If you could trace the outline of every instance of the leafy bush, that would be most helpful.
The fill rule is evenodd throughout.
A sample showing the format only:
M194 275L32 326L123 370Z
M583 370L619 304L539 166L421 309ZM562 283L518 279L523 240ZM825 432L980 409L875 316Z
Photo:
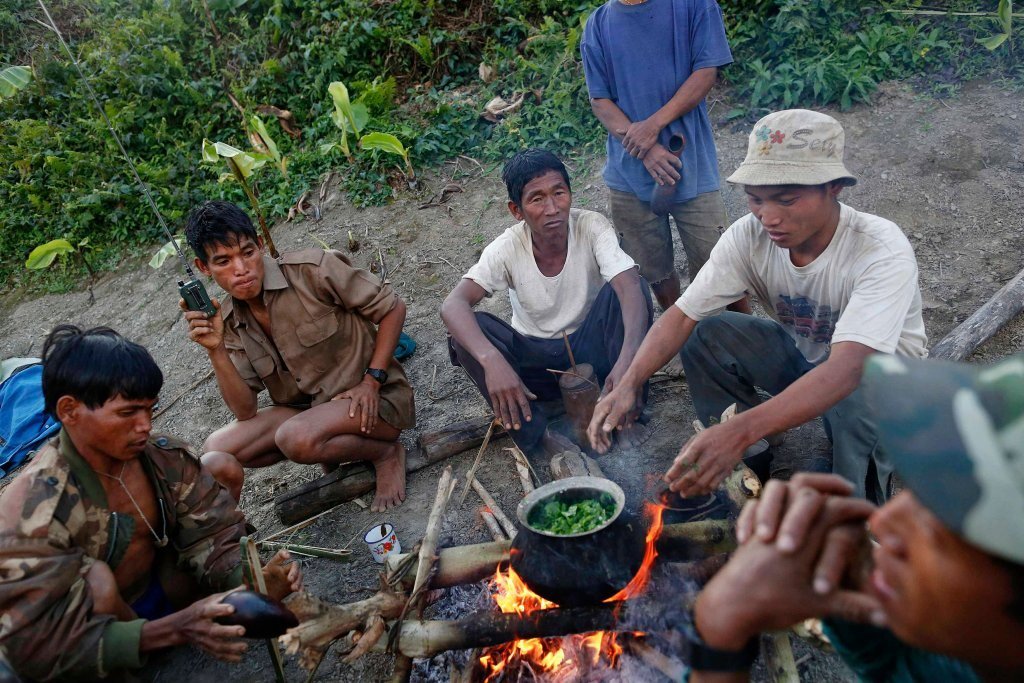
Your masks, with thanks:
M255 186L267 217L279 217L330 168L345 165L344 190L357 206L388 201L405 182L389 155L359 148L349 139L352 163L342 154L322 155L319 146L340 141L329 84L343 81L367 111L366 130L401 139L412 167L421 168L464 153L491 165L527 145L543 145L566 155L594 150L605 134L590 111L578 50L584 17L603 0L141 0L51 0L51 8L165 216L176 230L191 206L208 197L247 202L238 183L217 183L221 169L202 165L198 148L205 137L247 150L257 112L287 165L287 174L263 173ZM21 268L32 247L60 237L76 244L88 238L94 265L108 266L127 250L166 241L75 73L50 34L32 20L40 18L35 0L7 0L0 12L0 67L32 65L32 82L0 103L0 277L14 285L35 278ZM948 88L976 74L1018 75L1013 35L993 53L976 43L1000 30L995 14L997 0L948 0L948 9L993 12L987 17L901 15L886 10L918 8L920 1L865 3L855 0L721 0L736 62L722 72L733 87L734 116L756 116L771 108L836 102L845 107L868 98L881 79L926 76L929 88ZM525 93L525 104L497 125L480 119L482 105L496 95L509 99ZM292 112L301 137L286 136L264 105ZM477 74L482 60L495 76L484 83Z

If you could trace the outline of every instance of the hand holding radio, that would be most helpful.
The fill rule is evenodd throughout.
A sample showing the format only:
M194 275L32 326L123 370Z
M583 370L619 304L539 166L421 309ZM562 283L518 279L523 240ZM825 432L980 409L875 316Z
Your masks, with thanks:
M179 305L185 313L185 318L189 327L189 338L193 341L210 351L214 351L223 344L224 323L220 311L220 303L215 298L211 302L215 312L211 317L206 312L190 310L185 300L181 298Z

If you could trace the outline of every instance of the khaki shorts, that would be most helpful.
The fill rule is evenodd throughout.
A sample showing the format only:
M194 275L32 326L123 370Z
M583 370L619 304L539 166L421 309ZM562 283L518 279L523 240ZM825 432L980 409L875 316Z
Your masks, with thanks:
M659 283L671 276L674 271L673 243L668 216L658 216L651 211L648 204L630 193L610 189L609 203L612 222L621 239L621 248L637 262L641 275L652 285ZM670 214L675 222L687 259L688 274L691 281L709 257L712 249L728 225L725 207L720 190L701 194L686 202L673 204Z

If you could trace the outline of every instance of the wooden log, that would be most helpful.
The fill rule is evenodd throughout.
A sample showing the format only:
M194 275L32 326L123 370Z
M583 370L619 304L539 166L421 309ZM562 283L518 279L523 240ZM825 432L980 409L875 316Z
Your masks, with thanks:
M431 573L437 560L436 551L446 508L458 481L453 479L450 464L444 470L439 480L434 502L427 523L424 536L420 544L419 559L411 596L403 615L411 609L411 615L418 620L422 614ZM411 657L402 654L399 649L391 679L392 683L401 683L410 679L412 667ZM400 648L401 631L389 644L389 648Z
M677 659L666 655L639 638L629 636L625 641L625 649L649 666L665 675L671 682L682 681L688 668Z
M379 615L388 620L397 619L406 605L405 595L387 590L382 590L370 598L353 603L341 605L328 603L305 593L296 594L285 602L300 620L300 624L290 630L279 639L289 654L298 654L303 667L312 668L317 663L332 641L364 626L373 615Z
M659 556L669 561L680 561L720 554L735 549L735 539L730 520L704 520L697 522L666 525L656 544ZM501 564L508 561L511 543L506 541L452 547L439 550L437 572L431 583L432 588L443 588L474 583L493 576ZM390 554L386 561L387 573L392 575L407 554Z
M935 345L930 352L930 357L952 361L962 361L972 354L980 345L989 339L1008 322L1024 310L1024 270L1022 270L976 311Z
M510 452L515 462L516 469L519 475L523 489L524 495L531 493L535 488L531 475L529 463L522 451L516 447L504 449Z
M761 639L762 658L768 671L770 679L776 683L800 683L800 679L796 665L789 637L788 632L774 632Z
M517 531L515 524L508 518L494 499L482 484L478 480L473 479L470 484L496 519L500 525L503 531L508 538L515 538Z
M303 485L293 490L286 491L275 498L275 508L281 521L286 524L300 522L325 510L374 490L376 484L375 473L371 465L363 462L345 464L333 472ZM423 452L407 455L406 472L413 473L448 457L451 453L434 458Z
M437 431L421 433L418 439L418 443L426 458L432 463L480 445L483 441L493 419L491 415L486 415L451 424ZM506 434L504 428L499 424L494 427L493 439Z
M481 508L479 512L481 517L488 529L494 541L499 542L507 539L503 532L494 515L487 508Z
M492 646L518 639L546 638L599 631L653 632L675 628L686 611L684 602L693 596L681 596L674 600L633 600L622 602L604 603L595 606L541 610L524 615L486 611L472 613L456 621L406 621L401 626L401 653L411 657L431 657L445 651Z
M444 588L478 582L494 575L499 564L508 561L511 544L509 541L451 547L440 550L437 573L431 583L433 588ZM389 575L393 575L401 561L405 558L407 554L390 554L385 563Z

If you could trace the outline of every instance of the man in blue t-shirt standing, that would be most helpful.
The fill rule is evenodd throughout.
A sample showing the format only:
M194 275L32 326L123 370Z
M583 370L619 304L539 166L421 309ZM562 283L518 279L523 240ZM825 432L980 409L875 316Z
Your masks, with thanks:
M623 249L635 259L663 309L668 309L680 295L680 281L674 267L672 240L668 217L654 212L650 205L656 187L675 187L667 202L686 252L689 278L693 279L728 223L720 192L718 162L704 98L716 80L718 68L733 62L720 10L716 0L610 0L589 16L580 48L593 112L609 132L604 177L610 189L610 212ZM681 155L669 151L671 139L679 134L686 140Z

